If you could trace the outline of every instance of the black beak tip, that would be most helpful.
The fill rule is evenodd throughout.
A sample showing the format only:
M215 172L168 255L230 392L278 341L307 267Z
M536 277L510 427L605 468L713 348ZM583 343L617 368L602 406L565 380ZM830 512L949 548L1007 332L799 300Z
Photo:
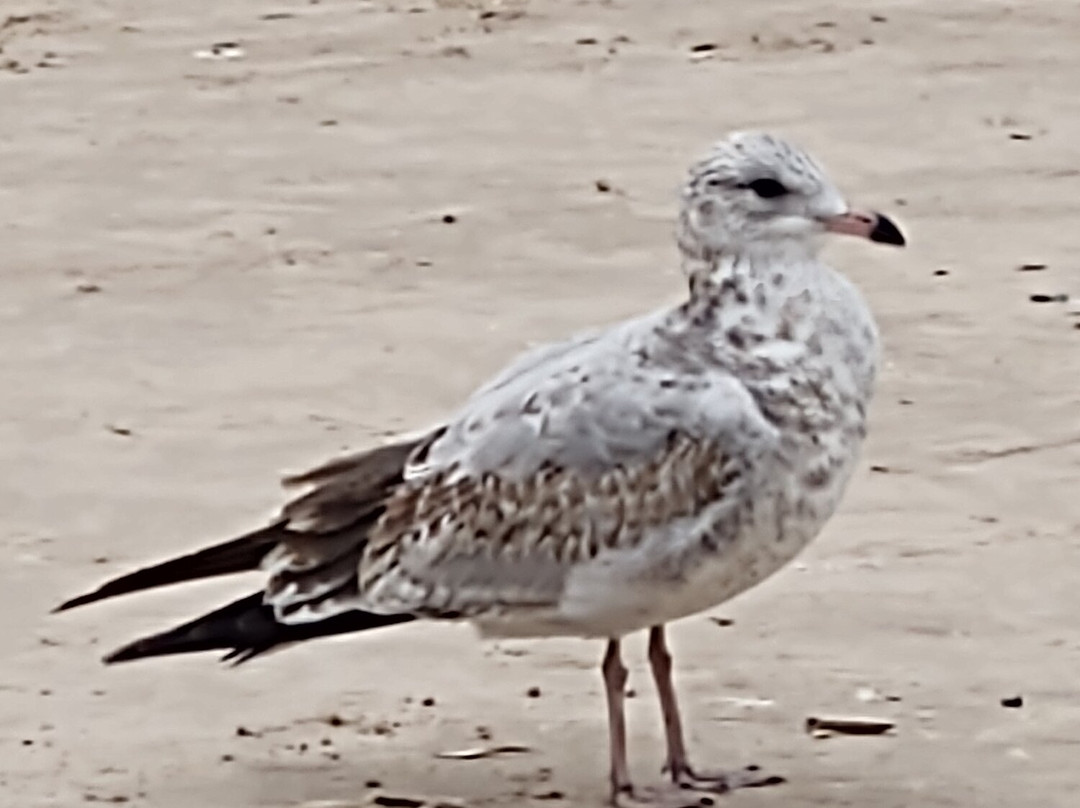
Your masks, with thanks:
M906 246L906 239L896 224L883 214L877 214L877 221L869 237L870 241L898 246Z

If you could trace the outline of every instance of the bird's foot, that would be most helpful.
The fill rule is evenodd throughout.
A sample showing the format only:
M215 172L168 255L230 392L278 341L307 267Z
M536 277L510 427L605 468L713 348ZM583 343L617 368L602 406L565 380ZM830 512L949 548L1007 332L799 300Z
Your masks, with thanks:
M636 788L628 785L616 790L610 801L615 808L707 808L718 804L717 795L738 789L777 785L786 781L783 777L765 773L757 766L748 766L738 770L726 771L697 772L687 765L681 765L673 773L670 766L665 769L671 777L671 783L656 787Z
M668 766L666 770L678 788L690 791L701 791L718 794L744 788L755 788L782 784L786 781L784 777L766 772L754 764L735 770L698 772L687 764L683 764L676 767Z
M708 808L717 804L716 794L684 788L674 784L665 784L664 786L639 788L625 787L614 793L610 801L613 808Z

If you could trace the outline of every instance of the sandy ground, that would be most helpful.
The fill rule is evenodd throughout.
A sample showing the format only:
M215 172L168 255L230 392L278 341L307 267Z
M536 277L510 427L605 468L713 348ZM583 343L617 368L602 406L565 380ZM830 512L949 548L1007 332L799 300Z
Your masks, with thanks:
M773 128L809 146L853 199L895 214L912 240L906 252L836 242L829 255L861 283L878 314L889 349L865 464L839 515L799 563L719 611L733 626L694 617L673 628L680 685L699 762L763 764L788 776L788 785L724 798L732 806L1080 806L1080 320L1066 302L1031 303L1030 294L1080 293L1080 10L1074 2L642 0L485 4L460 2L7 0L0 15L0 388L1 513L0 805L24 808L121 801L137 806L293 806L316 800L362 800L374 791L458 796L472 805L598 804L604 799L605 733L595 642L481 645L467 628L420 626L299 648L232 672L201 656L106 669L97 660L107 648L245 593L255 579L196 585L52 618L54 603L124 569L258 525L279 505L278 474L437 420L522 347L675 300L683 289L670 236L676 189L688 161L729 127ZM656 774L661 748L652 689L634 643L633 758L641 780ZM889 737L813 739L802 728L808 714L877 714L898 722ZM530 746L529 753L476 761L436 760L436 752L475 746L480 735ZM245 58L209 62L192 54L222 40L239 40ZM717 43L709 59L688 58L698 43ZM899 699L863 703L860 688ZM1020 710L998 703L1021 694Z

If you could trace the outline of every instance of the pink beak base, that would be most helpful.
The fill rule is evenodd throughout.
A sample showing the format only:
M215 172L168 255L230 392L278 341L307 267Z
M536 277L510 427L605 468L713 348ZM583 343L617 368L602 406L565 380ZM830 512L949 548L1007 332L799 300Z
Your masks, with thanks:
M824 220L825 229L830 232L857 236L876 242L904 246L906 241L900 229L887 217L882 214L871 212L850 211L850 212Z

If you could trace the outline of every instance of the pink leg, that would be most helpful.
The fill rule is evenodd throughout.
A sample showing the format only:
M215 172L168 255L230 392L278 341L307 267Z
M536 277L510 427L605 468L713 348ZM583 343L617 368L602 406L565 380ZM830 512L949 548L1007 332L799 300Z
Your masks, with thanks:
M664 725L667 749L665 769L675 783L686 788L692 788L723 792L738 788L772 785L784 782L782 777L764 775L757 766L750 766L737 771L702 774L695 773L688 761L679 709L672 679L672 658L667 645L663 625L650 628L648 655L657 689Z
M610 749L610 779L611 793L610 798L613 805L617 805L621 794L629 794L632 790L627 761L627 743L624 705L625 701L625 689L628 673L621 659L620 640L612 639L608 643L601 667L604 680L608 712Z
M689 769L680 713L672 678L672 657L666 645L666 640L663 625L650 628L648 650L648 656L657 689L663 719L667 749L664 769L676 780L681 774Z

